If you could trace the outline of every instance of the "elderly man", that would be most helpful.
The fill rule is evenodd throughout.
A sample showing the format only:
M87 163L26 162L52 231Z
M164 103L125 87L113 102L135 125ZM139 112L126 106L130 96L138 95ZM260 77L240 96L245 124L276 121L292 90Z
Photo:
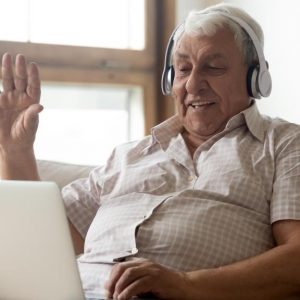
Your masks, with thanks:
M163 75L163 92L172 92L177 109L177 115L153 128L152 135L117 147L104 166L94 169L88 178L77 181L64 188L63 195L77 252L83 254L77 259L86 297L102 297L105 287L109 297L125 300L137 295L150 293L161 299L229 300L252 299L291 299L300 295L300 129L298 125L263 116L258 111L254 98L268 96L271 90L271 80L262 51L263 37L259 25L246 13L234 7L222 4L199 12L192 12L171 38L167 53L165 71ZM37 66L31 63L27 69L24 57L20 55L16 57L16 71L14 77L11 57L6 53L2 61L3 91L0 97L0 141L1 177L7 179L39 179L33 149L33 144L38 122L38 115L43 107L39 104L40 82Z

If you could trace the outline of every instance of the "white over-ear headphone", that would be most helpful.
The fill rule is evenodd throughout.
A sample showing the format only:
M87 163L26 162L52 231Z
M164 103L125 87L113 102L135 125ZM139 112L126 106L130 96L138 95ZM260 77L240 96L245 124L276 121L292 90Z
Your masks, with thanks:
M254 98L259 99L262 97L266 97L270 95L272 87L272 82L270 73L268 69L268 65L265 59L261 45L257 36L253 30L245 21L240 18L231 15L225 12L217 11L219 12L210 12L207 14L220 14L230 19L234 22L241 26L251 39L255 48L258 58L258 64L250 67L247 74L247 87L249 95ZM177 31L183 29L184 24L181 24L175 29L170 38L168 43L166 52L165 57L164 67L162 75L161 84L162 91L165 96L171 94L173 81L174 77L174 69L172 63L172 53L175 41L174 42L174 37Z

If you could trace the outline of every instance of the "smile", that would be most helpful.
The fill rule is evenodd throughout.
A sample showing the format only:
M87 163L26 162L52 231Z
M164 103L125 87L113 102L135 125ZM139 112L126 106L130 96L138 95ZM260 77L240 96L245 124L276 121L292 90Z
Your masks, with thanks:
M215 104L215 102L210 101L202 102L198 101L196 102L191 103L187 106L190 106L196 109L202 107L209 106Z

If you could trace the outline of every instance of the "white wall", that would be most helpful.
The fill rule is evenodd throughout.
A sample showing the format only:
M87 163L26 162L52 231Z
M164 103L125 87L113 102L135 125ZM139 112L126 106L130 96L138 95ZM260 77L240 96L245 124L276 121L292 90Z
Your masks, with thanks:
M218 0L176 0L176 14L177 22L180 23L184 20L190 10L200 10L210 5L216 4L222 1Z
M277 116L292 122L300 123L300 100L298 83L300 88L300 61L299 57L300 53L300 0L224 0L223 2L231 3L244 9L260 23L265 33L265 56L269 63L271 73L273 82L273 89L270 97L258 101L258 105L262 113L272 116ZM183 20L189 10L194 9L201 9L211 4L214 4L223 1L177 0L177 18L178 22Z

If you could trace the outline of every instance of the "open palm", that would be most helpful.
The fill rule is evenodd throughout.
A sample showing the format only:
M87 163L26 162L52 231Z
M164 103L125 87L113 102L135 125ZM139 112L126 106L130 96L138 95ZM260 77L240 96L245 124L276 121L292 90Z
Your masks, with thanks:
M40 79L38 69L36 65L32 63L27 66L25 59L23 55L17 55L14 71L13 66L12 57L8 54L4 54L2 61L2 74L3 90L0 95L0 147L6 151L10 151L16 149L21 149L24 147L32 147L34 141L38 123L38 113L42 110L42 106L39 103L41 91L40 86Z

